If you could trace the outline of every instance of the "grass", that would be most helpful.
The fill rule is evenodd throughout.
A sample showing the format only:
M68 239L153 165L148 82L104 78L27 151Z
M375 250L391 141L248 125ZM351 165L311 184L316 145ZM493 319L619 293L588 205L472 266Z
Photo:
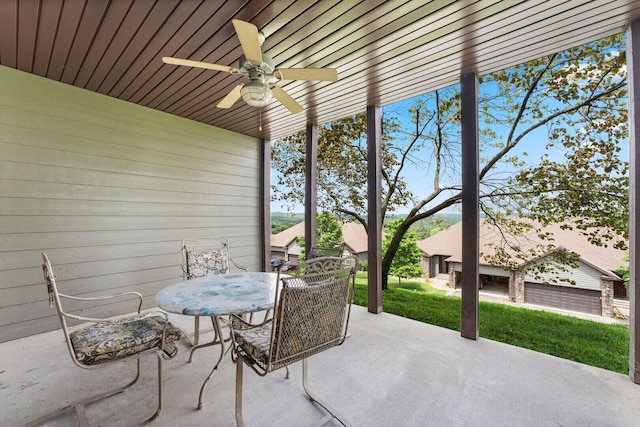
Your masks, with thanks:
M541 311L520 308L497 303L479 302L479 331L481 337L544 353L625 374L629 373L629 330L627 326L607 324ZM424 282L403 280L400 285L390 279L389 288L383 292L382 301L385 312L446 328L460 331L461 301L459 297L447 296L445 291L436 289ZM356 281L356 295L355 304L367 307L367 278L365 273L358 273Z

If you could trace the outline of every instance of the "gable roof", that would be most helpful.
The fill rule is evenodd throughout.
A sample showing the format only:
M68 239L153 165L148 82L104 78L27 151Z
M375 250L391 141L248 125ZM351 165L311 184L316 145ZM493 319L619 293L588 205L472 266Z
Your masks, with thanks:
M368 251L368 235L364 226L358 222L347 222L342 225L343 238L347 247L348 247L353 254L360 254Z
M543 228L543 232L547 232L553 235L554 241L541 240L534 230L517 237L510 235L506 236L510 242L516 244L523 249L532 248L537 244L552 244L578 254L582 261L590 265L603 273L608 274L626 263L624 258L627 252L610 247L599 246L589 243L585 237L575 230L564 229L561 224L551 224ZM462 223L458 222L447 229L425 239L417 242L418 247L429 257L436 255L446 256L448 262L462 262ZM491 245L500 241L502 236L495 226L481 218L480 225L479 241L481 253L494 253ZM480 264L489 265L485 258L481 257ZM530 221L530 222L539 227L538 223Z
M271 247L286 247L290 245L299 236L304 236L305 232L304 221L303 221L288 228L276 234L271 235Z
M462 222L460 221L437 233L425 239L417 241L418 248L427 256L443 255L450 256L461 251L461 244Z

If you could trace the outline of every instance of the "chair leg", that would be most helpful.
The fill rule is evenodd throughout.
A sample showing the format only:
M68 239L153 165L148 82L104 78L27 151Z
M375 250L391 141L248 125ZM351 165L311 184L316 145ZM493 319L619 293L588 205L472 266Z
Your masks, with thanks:
M304 358L302 365L302 375L303 387L309 399L313 402L320 406L324 411L328 413L328 416L323 419L319 425L324 425L329 421L335 419L344 426L348 426L350 425L344 418L341 414L331 407L325 403L321 401L309 390L307 374L308 368L307 362L307 358Z
M328 405L320 401L309 391L307 377L307 361L306 357L303 361L303 387L309 399L321 407L324 411L328 413L328 416L324 417L318 425L324 425L334 419L341 423L345 427L350 425L344 418L344 417ZM243 370L244 360L241 356L236 359L236 384L235 411L236 423L238 427L245 427L242 411L243 389Z
M242 409L242 403L243 381L243 369L244 361L242 357L238 357L236 361L236 386L235 407L235 411L236 423L238 427L246 427L243 420Z
M154 414L150 416L147 420L143 421L145 425L158 417L162 408L163 399L162 374L162 357L159 351L154 354L157 356L158 364L158 404L157 409ZM140 361L138 358L138 364Z
M50 420L56 419L69 412L74 410L80 427L89 427L90 425L86 413L86 407L91 404L103 399L123 392L135 384L140 379L141 365L140 357L136 361L136 375L134 379L125 385L113 390L94 396L88 398L50 414L28 424L33 427L40 425ZM146 420L142 422L145 424L157 418L162 407L162 358L160 352L154 352L158 359L158 406L155 412Z

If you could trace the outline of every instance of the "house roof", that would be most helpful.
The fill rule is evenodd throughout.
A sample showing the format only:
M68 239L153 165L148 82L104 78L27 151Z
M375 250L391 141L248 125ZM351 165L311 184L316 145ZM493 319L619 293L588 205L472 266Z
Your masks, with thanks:
M416 242L418 247L425 255L429 257L437 255L441 255L450 256L461 251L461 244L462 222L460 221L453 224L448 228L437 233L425 239Z
M16 69L165 112L270 141L304 129L307 123L322 124L364 111L367 105L384 106L457 83L461 75L473 72L483 75L623 31L628 23L640 18L640 3L636 0L475 0L439 1L429 0L393 1L250 0L244 1L108 0L0 1L0 65ZM242 50L231 19L245 20L257 26L267 36L261 50L272 57L277 67L330 67L339 70L338 82L285 81L281 86L306 109L295 116L275 101L260 110L238 102L227 110L215 106L233 87L245 81L237 74L163 64L161 57L168 56L237 67Z
M368 248L367 232L362 224L354 222L347 222L342 224L342 231L345 244L352 253L357 254L367 252ZM271 247L285 247L289 245L299 236L305 236L305 222L303 221L281 232L271 236Z
M616 249L610 246L599 246L589 243L585 237L575 230L562 229L561 224L552 224L544 228L544 232L552 233L554 241L541 240L534 231L526 233L521 237L507 236L511 243L516 243L522 249L532 248L537 244L547 244L552 243L557 247L562 247L579 255L582 261L587 263L606 274L625 264L626 251ZM458 222L447 229L425 239L417 242L418 247L428 256L440 255L446 256L448 262L462 262L462 223ZM481 253L492 253L494 249L489 245L500 241L502 234L486 220L481 220L480 224L479 243ZM488 265L485 258L481 257L480 264Z
M368 252L368 235L366 229L361 223L355 222L347 222L342 225L343 238L346 244L353 254L358 254Z
M271 235L271 247L287 247L297 239L297 237L305 235L305 230L304 221L303 221L288 228L276 234Z

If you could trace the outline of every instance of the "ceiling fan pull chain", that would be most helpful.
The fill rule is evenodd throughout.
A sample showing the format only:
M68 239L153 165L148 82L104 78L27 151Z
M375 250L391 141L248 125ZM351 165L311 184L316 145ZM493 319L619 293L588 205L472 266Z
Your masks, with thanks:
M259 131L262 131L261 118L262 107L260 108L259 109Z

